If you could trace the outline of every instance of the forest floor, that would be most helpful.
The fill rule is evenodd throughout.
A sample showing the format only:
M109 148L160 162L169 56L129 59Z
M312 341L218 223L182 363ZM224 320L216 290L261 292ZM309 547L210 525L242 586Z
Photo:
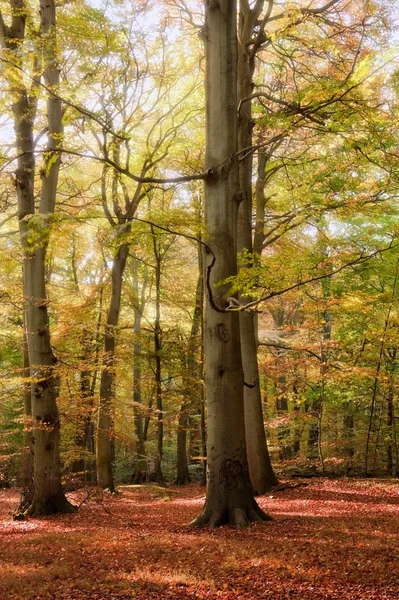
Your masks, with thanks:
M218 529L190 529L186 524L200 512L204 498L204 489L195 485L162 489L152 486L121 486L117 495L81 490L68 495L81 506L77 514L13 522L11 515L18 501L18 494L12 490L0 490L0 600L192 600L196 599L219 600L308 600L330 599L349 600L399 600L399 481L313 479L261 497L257 501L275 520L243 530L226 527Z

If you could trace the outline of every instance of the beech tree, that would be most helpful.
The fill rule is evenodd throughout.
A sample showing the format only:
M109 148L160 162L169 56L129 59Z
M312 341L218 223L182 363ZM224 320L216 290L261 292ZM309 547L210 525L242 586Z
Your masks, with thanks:
M249 150L252 145L252 93L256 54L262 44L265 25L273 4L271 3L259 29L259 19L264 6L264 0L258 0L252 8L247 0L240 0L238 31L238 133L238 148L242 153L239 170L242 197L238 214L238 252L245 252L250 256L252 252L252 171L253 153ZM243 311L239 315L242 359L245 379L248 385L244 385L244 401L246 436L246 442L250 475L253 488L256 493L262 494L278 482L273 470L267 446L263 416L257 354L257 314ZM252 299L244 296L244 302Z
M59 150L63 135L61 102L55 94L59 83L59 70L57 54L56 21L56 9L54 0L40 0L40 36L35 48L33 64L29 66L29 51L26 45L27 22L31 17L27 6L23 0L10 0L9 26L0 11L0 40L6 56L8 85L12 98L12 109L18 158L15 176L20 237L23 253L23 285L26 337L30 374L34 489L25 514L36 516L60 512L70 512L75 509L66 499L61 484L59 445L60 422L57 405L58 380L55 368L57 360L51 347L46 286L46 254L55 206L58 179L61 157ZM41 184L39 204L36 208L36 183L37 171L35 155L35 122L41 77L46 88L47 100L47 142L40 171ZM27 85L25 71L31 69Z
M202 513L192 524L196 526L231 524L242 528L253 521L262 521L269 518L258 506L254 500L249 476L245 437L243 393L244 381L240 345L239 316L237 312L228 310L229 286L222 282L237 273L237 212L241 197L239 182L237 147L237 6L234 0L212 0L205 3L205 24L203 30L206 60L205 90L206 96L206 153L205 164L208 176L205 182L205 296L204 346L205 358L205 376L208 412L208 475L206 500Z

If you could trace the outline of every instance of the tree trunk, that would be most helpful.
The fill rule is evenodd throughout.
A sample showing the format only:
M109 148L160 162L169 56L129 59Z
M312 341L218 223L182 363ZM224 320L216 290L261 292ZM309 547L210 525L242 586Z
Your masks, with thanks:
M98 486L111 492L115 492L113 477L112 464L113 446L112 442L113 432L113 402L114 396L115 374L116 327L118 324L120 311L123 276L129 249L128 243L121 243L117 251L113 261L111 276L111 299L105 328L104 349L100 387L100 400L98 414L96 453L97 471L97 480Z
M18 508L18 512L23 512L29 507L33 499L34 479L33 463L32 414L31 387L29 377L29 356L25 331L26 327L24 323L23 342L23 376L24 380L23 385L24 424L23 435L23 443L21 467L20 480L20 484L22 489L20 502Z
M388 351L389 358L387 363L388 377L388 387L386 396L387 404L387 408L386 423L387 427L386 444L387 470L387 474L394 477L396 470L394 464L393 442L395 437L394 426L394 370L396 363L396 359L397 351L395 347L394 349Z
M268 450L264 426L257 354L257 319L255 314L240 311L240 327L241 351L245 382L250 385L244 386L244 402L246 441L250 477L255 494L262 494L278 482L272 467ZM241 1L241 7L239 19L238 68L238 105L240 109L238 121L238 150L252 146L252 104L251 100L253 76L255 68L255 56L251 41L253 37L255 23L261 12L259 1L254 9L248 10ZM246 251L252 255L252 153L247 152L245 160L241 160L239 169L242 198L238 212L237 246L239 252ZM246 296L245 301L251 301Z
M191 404L191 397L186 396L180 408L178 421L177 442L177 475L175 481L175 485L183 485L191 482L188 468L187 449L187 432L189 424L189 411Z
M32 433L34 482L33 499L24 514L32 516L38 516L60 512L70 512L75 509L66 499L62 489L59 448L58 379L54 369L56 361L50 341L48 310L48 301L46 293L46 252L51 231L51 218L54 211L60 161L59 149L63 132L62 125L61 102L48 91L47 98L47 144L41 176L41 193L38 213L35 207L34 179L35 175L34 138L33 133L37 102L37 71L33 76L33 89L29 92L23 80L20 50L25 38L26 7L23 0L11 0L12 25L8 28L1 17L0 22L0 39L2 47L12 53L17 67L10 75L9 83L13 93L13 114L18 157L15 181L18 205L19 228L23 255L23 278L25 317L25 332L28 351L31 385ZM57 64L56 31L56 13L54 0L40 0L40 20L44 82L48 89L57 89L59 82L59 72Z
M131 483L138 484L147 480L148 476L147 458L145 448L144 429L141 390L141 381L142 377L141 358L142 349L141 344L141 321L145 303L144 292L146 285L146 281L144 282L140 302L139 299L138 274L138 265L135 259L133 266L133 290L134 290L137 304L134 308L134 345L133 349L134 355L133 382L133 406L134 420L135 442L135 453L134 470Z
M206 18L203 32L205 40L206 64L206 166L209 175L205 183L205 226L207 250L204 262L205 266L206 295L204 333L205 371L208 411L208 474L206 502L201 515L191 523L196 526L231 524L243 528L252 521L262 521L268 518L257 505L253 497L248 468L245 439L243 391L244 381L240 350L239 317L237 312L227 311L228 285L219 283L237 273L237 212L240 199L237 153L237 9L235 0L206 1Z
M157 447L155 459L155 475L157 483L161 486L166 485L162 470L163 446L163 402L162 393L161 370L161 352L162 346L160 316L161 302L160 298L161 266L162 258L158 246L157 239L153 225L151 226L155 263L155 291L156 295L155 302L154 346L155 352L155 391L157 414Z

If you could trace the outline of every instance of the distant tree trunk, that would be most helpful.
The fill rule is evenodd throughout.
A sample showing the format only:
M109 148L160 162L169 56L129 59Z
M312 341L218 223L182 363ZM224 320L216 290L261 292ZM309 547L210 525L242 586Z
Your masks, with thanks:
M114 256L111 273L111 299L105 329L103 361L100 384L100 400L98 414L96 455L97 471L97 482L99 487L110 490L111 492L115 491L113 476L113 406L115 379L116 328L118 324L120 311L123 276L129 249L128 243L122 242Z
M329 356L328 345L331 340L332 330L332 317L328 307L328 303L331 297L331 287L332 277L326 272L326 276L321 280L322 300L323 307L320 315L321 325L320 348L320 356L321 360L320 367L320 384L318 387L318 393L311 406L312 413L316 418L311 422L308 441L308 457L313 458L318 457L323 477L325 469L322 441L322 428L325 399L325 393L326 381L328 370ZM326 260L328 260L328 250L323 252ZM324 238L321 242L324 243Z
M293 453L294 457L299 456L301 448L301 439L303 431L303 426L301 422L298 423L298 419L300 411L300 405L295 401L294 407L294 411L298 416L295 420L296 426L295 424L294 432L293 449ZM296 397L298 396L298 391L295 383L293 386L293 391Z
M201 337L203 290L203 277L201 268L201 272L198 278L195 299L195 306L192 324L185 362L184 389L185 396L180 409L179 415L177 437L177 476L174 484L182 485L190 482L190 477L188 469L187 448L187 432L189 424L189 416L190 408L199 395L199 365L197 357L198 350L202 342Z
M293 443L291 437L290 419L288 397L288 382L286 374L287 368L286 357L287 351L282 348L277 348L275 353L278 364L278 369L279 375L277 379L275 390L275 403L277 416L281 418L282 423L278 426L277 434L279 445L279 454L280 460L284 461L293 458L295 452ZM290 321L287 317L284 302L279 300L276 306L268 307L273 318L276 329L283 329Z
M29 379L30 370L29 367L29 356L26 337L26 326L24 322L23 343L23 379L24 377L23 390L24 422L22 458L21 464L20 483L22 489L19 507L19 511L24 511L29 507L33 499L34 485L33 455L32 420L31 385Z
M208 409L208 480L206 501L202 513L192 524L196 526L210 525L215 526L227 523L243 528L252 521L262 521L268 518L260 509L253 497L249 475L246 451L243 394L244 381L240 350L239 319L237 312L226 311L229 286L219 283L237 273L237 211L241 196L239 186L237 147L237 10L236 0L220 0L205 3L206 18L203 33L206 57L206 169L209 175L205 182L205 225L207 250L205 263L206 301L205 308L204 341L206 367L205 372Z
M80 405L77 411L77 431L75 439L75 443L79 452L79 456L74 460L71 468L72 472L82 477L86 481L91 481L92 461L88 457L92 453L91 442L93 433L92 428L91 415L93 407L93 394L91 393L92 381L92 365L90 365L90 361L94 345L98 345L98 340L89 331L84 329L81 342L82 348L82 353L81 360L83 365L80 371ZM79 284L77 258L76 240L74 235L72 240L71 263L71 272L73 285L75 293L79 293ZM102 300L102 288L101 288L100 296Z
M264 426L257 354L257 319L256 314L240 312L240 327L241 351L245 382L250 385L244 387L244 404L247 452L251 483L256 494L263 494L278 482L273 470L267 446L265 430ZM252 92L253 78L255 67L255 50L252 44L255 24L262 11L264 2L257 2L253 9L249 9L248 3L240 1L239 19L238 68L238 105L240 109L238 121L238 149L250 148L252 144L252 103L250 99ZM252 255L252 152L247 152L245 160L241 160L239 169L242 198L238 212L237 246L239 252L246 251ZM252 298L246 297L243 301L250 301Z
M343 431L344 449L344 453L346 460L346 465L345 466L347 476L351 473L353 467L352 462L355 453L353 445L354 431L354 419L352 414L350 414L350 408L347 402L344 406L344 410L348 411L344 414L342 423Z
M87 405L90 400L90 385L91 379L90 374L90 370L86 365L81 369L80 376L80 391L79 404L77 418L77 430L75 438L75 443L79 454L72 464L71 471L77 475L84 476L85 464L86 438L86 432L87 428L86 424L88 415L88 407ZM81 359L84 364L87 363L89 356L89 349L86 345L84 349L84 353Z
M96 376L96 369L93 374L93 365L90 364L92 353L93 345L98 344L95 338L85 340L83 347L83 353L82 360L83 366L80 373L80 395L81 407L78 416L77 432L75 442L81 455L72 463L72 472L76 473L82 476L86 482L95 480L95 454L94 431L92 415L94 404L94 396L93 381Z
M99 301L98 314L95 334L93 342L94 346L94 351L93 370L90 385L88 409L88 413L85 419L84 430L84 446L86 450L86 455L84 468L85 470L85 479L89 482L93 482L97 483L96 454L95 433L95 425L93 417L94 401L97 383L100 358L100 351L102 324L103 308L103 298L104 288L103 284L104 272L102 271L99 284Z
M162 346L160 316L161 318L161 300L160 296L161 288L161 267L162 259L153 225L151 228L155 261L155 313L154 336L155 362L155 391L157 414L157 447L155 461L155 475L157 483L162 486L166 485L162 470L163 446L163 419L164 415L163 410L161 360L161 352Z
M133 266L133 290L135 294L136 305L134 307L134 345L133 349L134 357L133 380L133 405L134 419L135 441L135 464L132 479L132 483L137 484L147 480L148 476L147 458L146 454L144 432L144 426L141 391L142 368L141 361L142 356L141 331L141 324L145 301L145 290L147 283L146 279L144 280L139 300L138 271L138 261L135 260Z
M395 438L394 423L394 366L396 363L397 349L395 348L388 351L388 356L389 356L387 364L388 376L388 387L386 396L387 406L386 424L387 426L386 446L387 468L387 474L394 477L396 472L394 461L393 442Z
M291 433L289 423L289 412L287 382L287 377L284 375L279 375L278 382L276 389L276 407L277 415L283 418L283 422L287 421L278 427L277 437L278 436L280 460L284 461L293 458L294 454L294 449L291 440ZM285 352L281 349L277 349L277 356L280 363Z
M189 412L191 405L191 399L189 396L185 396L180 408L178 420L177 441L177 475L175 481L175 485L183 485L188 483L191 481L188 468L187 447L187 432L189 424Z
M200 411L200 420L201 442L201 453L202 467L201 474L200 485L205 486L207 478L207 457L206 424L206 420L205 409L206 411L205 400L204 388L205 387L201 386L200 396L201 400ZM203 379L203 377L200 378Z
M36 212L34 182L35 174L34 137L33 133L37 102L37 72L40 68L38 62L33 66L32 87L29 91L24 81L21 47L24 43L27 8L23 0L10 0L12 18L11 27L6 26L0 11L0 44L10 54L17 67L10 67L9 83L13 96L13 114L18 158L15 179L18 207L20 236L23 253L23 279L26 335L31 383L32 430L34 477L33 499L24 514L32 516L38 516L60 512L71 512L75 508L66 500L61 484L61 473L59 447L58 379L54 369L56 360L51 347L46 289L46 254L51 228L51 219L54 212L60 160L59 150L63 131L60 99L47 92L47 145L41 177L41 192L38 212ZM40 26L44 84L51 90L57 89L59 82L59 71L57 63L56 13L54 0L40 0Z

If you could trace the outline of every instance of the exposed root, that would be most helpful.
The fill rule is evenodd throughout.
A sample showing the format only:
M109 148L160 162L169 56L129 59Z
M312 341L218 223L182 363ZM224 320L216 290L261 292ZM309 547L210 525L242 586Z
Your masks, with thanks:
M70 514L74 513L78 510L77 506L71 504L66 498L62 492L55 497L51 497L41 501L34 498L32 503L25 512L18 515L19 520L29 517L35 517L48 516L54 514Z
M203 527L209 523L209 515L205 512L201 514L192 521L189 524L190 527L195 527L199 528Z

